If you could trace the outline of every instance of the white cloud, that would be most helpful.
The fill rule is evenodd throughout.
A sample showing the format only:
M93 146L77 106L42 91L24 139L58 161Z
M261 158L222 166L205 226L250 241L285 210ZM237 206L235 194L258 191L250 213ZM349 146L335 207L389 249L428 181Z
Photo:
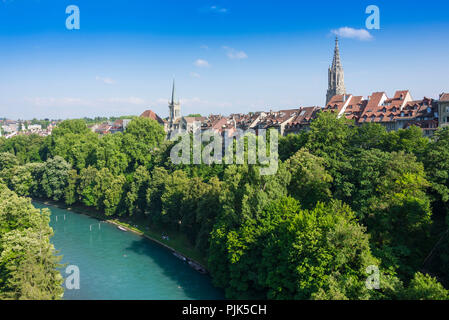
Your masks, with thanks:
M371 34L365 29L356 29L348 27L340 27L342 28L332 30L331 32L336 35L343 38L350 38L357 39L363 41L371 40L373 38Z
M209 8L209 11L217 13L227 13L229 10L225 8L214 5Z
M191 72L190 75L191 77L196 78L200 78L201 77L200 74L193 72Z
M199 59L194 62L194 64L195 66L200 67L210 67L210 65L208 61L201 59Z
M206 45L201 45L200 48L206 50L208 50L210 48Z
M104 77L96 76L96 80L100 82L103 82L105 84L111 85L116 83L116 81L110 78L106 77Z
M243 51L239 51L233 48L227 47L228 46L223 46L223 50L224 48L229 59L247 59L248 57L248 55Z

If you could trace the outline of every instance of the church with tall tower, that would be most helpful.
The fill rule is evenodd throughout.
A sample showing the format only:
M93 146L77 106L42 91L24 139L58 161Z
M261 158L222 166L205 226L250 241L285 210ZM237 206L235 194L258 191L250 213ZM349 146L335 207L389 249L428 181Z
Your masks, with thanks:
M343 68L340 57L338 37L336 37L335 44L334 55L332 65L328 70L328 88L326 98L326 106L333 96L346 94L346 91L344 83L344 73Z
M172 93L171 97L171 101L169 101L169 109L168 128L169 132L172 132L179 129L179 124L181 117L181 109L180 102L176 100L175 83L173 79Z

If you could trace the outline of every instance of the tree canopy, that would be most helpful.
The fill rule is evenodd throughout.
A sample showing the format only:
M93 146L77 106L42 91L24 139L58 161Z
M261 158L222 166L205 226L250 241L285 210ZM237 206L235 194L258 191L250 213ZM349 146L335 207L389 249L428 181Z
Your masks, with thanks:
M330 112L321 112L318 118L311 123L310 130L280 138L278 170L274 175L260 175L261 164L226 164L222 163L191 165L171 163L170 153L174 143L166 140L163 127L152 119L134 118L123 133L99 135L87 129L86 120L69 120L61 122L49 137L16 137L0 140L0 298L58 298L61 294L58 274L55 270L58 260L49 241L52 232L48 225L48 212L34 209L27 197L46 199L94 208L109 218L143 222L149 227L180 233L189 245L199 251L208 265L214 284L224 289L228 298L302 299L448 299L449 273L447 267L449 260L449 128L440 128L432 139L423 138L420 128L415 127L389 132L382 125L370 124L359 126ZM374 270L379 275L379 289L369 287L366 282Z

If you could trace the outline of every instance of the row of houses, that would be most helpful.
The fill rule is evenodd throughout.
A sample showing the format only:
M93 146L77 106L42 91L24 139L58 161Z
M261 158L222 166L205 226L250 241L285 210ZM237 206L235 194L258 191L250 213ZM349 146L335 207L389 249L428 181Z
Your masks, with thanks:
M88 126L90 130L94 132L102 135L111 133L124 132L131 121L131 119L117 119L119 120L105 122L100 124L96 124L90 125Z
M1 128L0 135L1 137L2 133L4 137L8 139L13 137L17 135L27 135L36 134L40 136L46 136L50 135L53 129L57 125L57 121L51 121L44 129L41 124L32 123L31 121L27 120L24 121L20 120L14 120L4 119L0 121Z
M221 132L227 131L229 135L238 129L244 130L277 129L281 135L295 134L305 130L309 130L311 122L318 117L319 112L331 112L336 113L338 117L346 117L359 126L365 123L378 123L382 125L389 131L403 129L413 126L421 127L424 135L430 137L439 126L449 125L449 93L442 93L438 100L425 97L420 100L414 100L408 90L395 92L393 97L389 98L385 92L375 92L366 98L349 94L336 95L332 97L325 107L313 106L279 111L257 112L232 114L228 116L216 115L210 115L206 117L180 117L176 122L176 127L170 126L170 119L163 119L149 109L140 116L156 120L163 126L168 134L177 131L185 131L192 132L198 129L205 130L210 129Z
M408 90L397 91L393 97L389 98L385 92L375 92L365 100L362 96L354 96L350 94L337 95L332 98L323 110L336 113L340 117L345 117L354 121L356 125L361 125L365 123L378 123L382 125L389 131L404 129L414 125L422 128L424 136L432 136L439 126L443 126L449 124L449 94L445 93L441 94L438 100L425 97L419 100L414 100Z

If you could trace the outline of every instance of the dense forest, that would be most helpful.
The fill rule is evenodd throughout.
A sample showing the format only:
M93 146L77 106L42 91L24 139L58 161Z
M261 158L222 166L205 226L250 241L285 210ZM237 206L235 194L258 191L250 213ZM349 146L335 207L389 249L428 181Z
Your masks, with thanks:
M358 127L345 119L338 119L331 113L321 113L308 131L279 138L279 167L276 175L260 175L258 165L173 165L169 156L173 142L167 141L162 127L154 120L138 118L131 121L125 132L100 136L90 131L83 120L67 120L59 124L48 137L22 136L0 141L0 297L19 298L57 298L61 293L58 287L60 280L54 271L58 261L49 242L48 212L36 210L32 207L29 197L63 202L68 205L80 204L102 211L107 217L145 218L150 226L162 226L181 232L208 259L208 267L215 285L224 289L228 298L295 299L449 299L449 273L449 128L439 129L433 139L424 138L418 127L392 132L377 124L368 124ZM368 288L366 282L370 266L377 266L380 272L380 289Z

